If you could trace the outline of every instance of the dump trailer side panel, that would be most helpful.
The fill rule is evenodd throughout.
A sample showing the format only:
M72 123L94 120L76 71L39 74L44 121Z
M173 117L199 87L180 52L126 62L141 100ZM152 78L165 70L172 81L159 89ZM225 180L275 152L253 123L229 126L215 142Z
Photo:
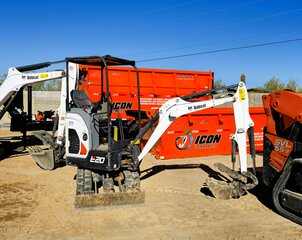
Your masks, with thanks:
M161 138L157 145L153 148L152 153L159 159L165 160L178 158L182 158L217 155L222 155L231 154L232 148L230 139L235 130L233 108L212 108L201 111L197 113L181 117L174 122L167 130L165 134ZM255 147L256 151L261 152L263 149L263 128L265 125L264 111L262 107L253 107L249 109L251 117L255 124L254 128L255 134Z
M140 92L141 110L153 115L160 106L168 100L178 96L182 96L198 92L209 90L213 88L214 73L210 71L208 72L194 71L172 70L155 69L139 68L140 86ZM108 72L110 81L109 86L113 103L113 107L116 111L118 109L122 118L128 119L132 119L132 117L126 115L125 110L138 110L137 101L137 91L136 74L133 68L119 67L109 67ZM95 66L81 65L80 69L86 69L87 73L86 80L81 83L79 87L88 92L88 95L92 102L99 102L102 92L106 91L105 83L103 87L100 84L101 73L102 74L106 75L100 71L100 68ZM112 118L118 117L114 111Z

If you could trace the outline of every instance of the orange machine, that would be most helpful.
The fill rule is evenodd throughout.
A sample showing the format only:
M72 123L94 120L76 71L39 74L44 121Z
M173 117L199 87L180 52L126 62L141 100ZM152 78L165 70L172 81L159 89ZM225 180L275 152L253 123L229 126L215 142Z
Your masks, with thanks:
M302 112L301 110L302 98L301 94L286 90L280 90L267 95L263 96L263 103L267 119L267 123L264 132L263 170L263 182L268 186L272 188L272 197L273 203L276 209L280 214L301 225L302 225L302 138Z
M184 158L202 156L231 154L231 146L230 135L234 133L235 128L234 123L233 108L214 108L201 111L195 114L181 117L172 124L155 147L152 152L158 159L167 159ZM210 71L209 72L191 71L152 69L143 68L139 69L140 81L141 110L145 118L152 116L161 105L166 101L177 96L182 96L198 92L209 90L213 88L214 73ZM137 94L137 84L135 80L135 72L133 68L109 67L109 73L110 83L109 87L112 94L113 107L114 109L112 118L115 119L118 115L125 120L130 121L134 118L126 113L138 111L136 98ZM83 77L79 84L79 88L86 90L93 103L99 101L101 94L107 86L100 86L100 78L102 73L98 67L85 65L80 65L80 73ZM263 127L265 124L265 118L264 111L262 107L251 108L251 116L255 124L255 137L256 151L262 151L263 147Z

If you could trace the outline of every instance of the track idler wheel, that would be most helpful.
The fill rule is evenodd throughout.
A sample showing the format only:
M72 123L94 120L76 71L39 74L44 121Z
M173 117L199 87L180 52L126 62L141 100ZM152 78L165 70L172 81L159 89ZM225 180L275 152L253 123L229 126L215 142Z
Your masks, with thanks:
M255 175L254 176L251 172L247 172L239 173L231 169L220 163L216 163L214 166L218 168L221 171L227 174L232 180L227 182L225 181L218 180L213 178L208 178L206 181L206 185L212 193L215 198L221 199L225 199L238 198L243 195L249 190L253 188L258 184L258 180Z

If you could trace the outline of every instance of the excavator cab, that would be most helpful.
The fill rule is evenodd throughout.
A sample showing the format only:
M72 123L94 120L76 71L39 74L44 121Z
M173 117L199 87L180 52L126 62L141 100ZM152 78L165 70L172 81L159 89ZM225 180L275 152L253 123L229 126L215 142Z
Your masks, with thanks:
M140 106L139 81L139 75L136 67L135 62L106 55L102 57L97 56L89 57L66 58L67 78L69 68L76 64L99 66L102 74L100 74L100 92L101 96L99 102L93 104L87 95L84 91L77 89L73 90L67 99L66 110L66 160L68 165L72 165L78 167L77 176L77 188L76 207L88 207L98 201L100 206L132 203L139 203L144 201L144 193L140 191L140 182L138 170L133 168L128 160L132 157L128 150L131 139L125 139L122 126L114 125L111 116L113 109L113 104L111 100L110 85L110 80L108 76L108 67L113 66L130 65L136 70L137 84L137 96L138 106ZM140 125L140 109L138 112L138 125ZM120 132L120 137L116 137L116 132ZM67 97L69 91L67 85Z
M299 224L302 224L302 112L300 107L302 103L302 96L292 91L284 90L279 90L262 97L264 107L267 118L267 123L264 132L263 174L263 180L264 184L272 188L272 197L273 203L277 211L285 217Z

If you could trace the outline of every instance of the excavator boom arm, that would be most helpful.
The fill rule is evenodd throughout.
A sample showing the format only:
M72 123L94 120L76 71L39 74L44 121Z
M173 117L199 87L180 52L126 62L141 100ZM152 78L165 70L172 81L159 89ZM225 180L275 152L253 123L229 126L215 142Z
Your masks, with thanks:
M254 124L249 114L248 97L247 91L244 83L241 81L237 87L236 93L232 96L228 96L223 98L208 100L193 102L189 102L177 97L168 101L160 107L158 114L159 118L159 122L138 158L140 162L156 143L159 139L172 123L176 119L184 115L189 114L205 109L221 105L228 102L233 102L234 113L236 126L236 130L232 138L237 142L239 151L240 163L241 172L247 172L246 145L246 134L247 130L254 125ZM149 129L152 126L148 126Z
M6 78L0 87L0 107L3 106L10 97L17 92L23 87L31 84L50 80L58 80L65 76L65 71L51 71L47 72L31 73L26 73L18 71L17 68L11 67L13 68L9 68L8 73Z

